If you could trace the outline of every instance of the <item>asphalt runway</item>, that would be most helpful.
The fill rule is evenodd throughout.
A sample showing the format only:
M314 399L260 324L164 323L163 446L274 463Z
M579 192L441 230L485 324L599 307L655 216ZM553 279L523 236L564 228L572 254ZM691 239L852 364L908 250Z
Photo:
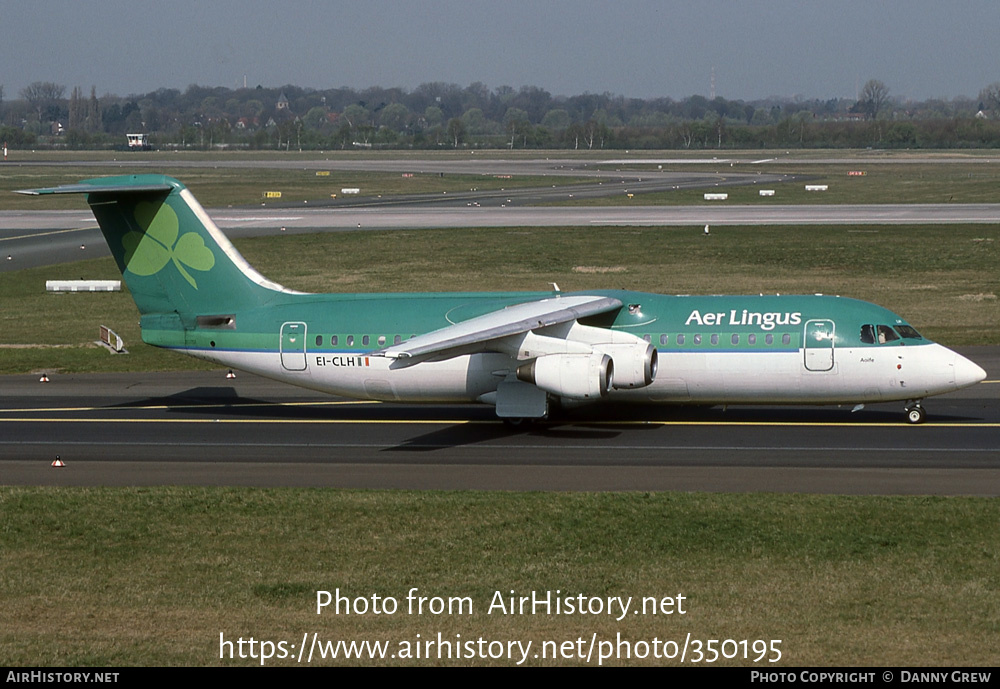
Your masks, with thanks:
M663 227L665 231L702 231L704 225L755 225L955 224L995 224L1000 216L1000 204L867 205L773 206L641 206L619 207L485 207L436 207L425 204L410 207L386 204L377 206L349 208L243 208L209 209L209 214L230 238L275 235L283 231L289 234L299 233L482 227L627 226ZM78 211L0 211L0 272L62 263L110 255L107 247L88 208Z
M701 409L635 406L590 408L524 429L509 429L485 406L406 405L360 402L329 397L244 374L231 381L221 372L66 375L41 384L35 376L0 376L0 483L11 485L193 485L311 486L370 488L515 490L743 491L870 494L1000 495L1000 347L965 348L961 351L988 370L988 381L966 390L926 400L928 422L918 427L905 424L901 403L871 405L859 412L833 407L742 407ZM60 469L51 466L57 455L67 464Z

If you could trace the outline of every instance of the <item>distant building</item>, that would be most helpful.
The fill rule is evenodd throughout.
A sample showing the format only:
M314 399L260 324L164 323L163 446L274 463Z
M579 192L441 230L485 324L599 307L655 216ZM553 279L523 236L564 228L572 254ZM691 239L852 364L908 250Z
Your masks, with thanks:
M126 134L128 151L140 151L151 150L151 147L148 141L148 134L142 133L137 133L133 134Z
M289 102L283 91L280 93L276 106L276 110L289 110Z

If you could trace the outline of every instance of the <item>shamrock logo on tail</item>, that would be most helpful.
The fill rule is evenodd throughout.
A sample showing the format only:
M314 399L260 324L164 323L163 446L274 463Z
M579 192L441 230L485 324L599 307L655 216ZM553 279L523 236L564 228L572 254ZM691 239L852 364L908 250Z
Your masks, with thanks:
M179 223L174 210L165 204L156 204L141 201L136 207L134 216L139 225L145 229L145 233L133 231L126 233L122 240L127 268L136 275L149 276L156 274L172 261L184 278L197 290L197 283L185 267L200 271L209 271L215 264L215 256L196 232L187 232L178 239Z

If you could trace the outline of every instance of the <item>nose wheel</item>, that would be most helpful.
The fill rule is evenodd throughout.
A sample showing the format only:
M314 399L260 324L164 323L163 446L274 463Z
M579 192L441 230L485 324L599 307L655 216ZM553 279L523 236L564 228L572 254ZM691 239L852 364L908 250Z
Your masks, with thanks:
M911 424L920 424L924 422L926 418L926 412L919 402L913 404L906 407L907 421Z

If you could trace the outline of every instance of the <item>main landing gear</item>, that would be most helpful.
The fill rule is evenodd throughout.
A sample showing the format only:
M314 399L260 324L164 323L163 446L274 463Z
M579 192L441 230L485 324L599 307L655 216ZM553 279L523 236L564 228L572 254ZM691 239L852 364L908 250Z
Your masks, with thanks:
M527 430L535 420L530 418L522 417L502 417L501 419L506 427L513 430Z
M924 422L926 418L926 413L919 400L907 405L905 409L907 416L907 421L911 424L919 424Z

